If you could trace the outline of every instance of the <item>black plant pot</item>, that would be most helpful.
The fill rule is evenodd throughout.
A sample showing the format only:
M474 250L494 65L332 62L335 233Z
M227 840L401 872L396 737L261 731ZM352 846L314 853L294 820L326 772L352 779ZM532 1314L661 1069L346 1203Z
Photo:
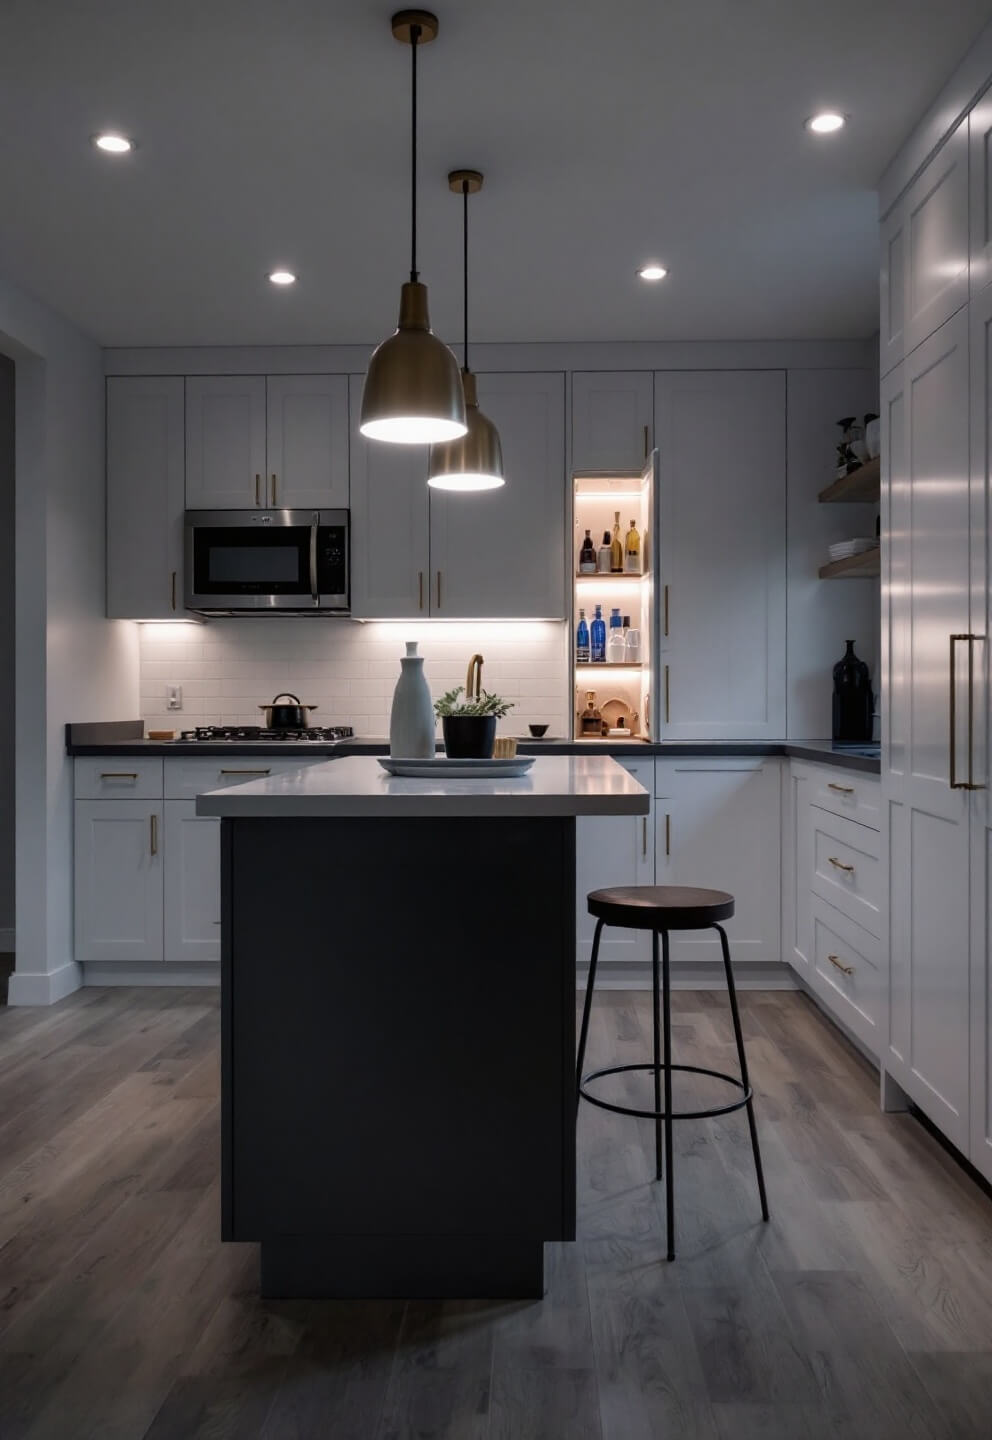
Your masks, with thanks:
M470 716L446 716L442 718L442 724L445 752L449 759L466 759L471 758L492 759L495 739L497 716Z

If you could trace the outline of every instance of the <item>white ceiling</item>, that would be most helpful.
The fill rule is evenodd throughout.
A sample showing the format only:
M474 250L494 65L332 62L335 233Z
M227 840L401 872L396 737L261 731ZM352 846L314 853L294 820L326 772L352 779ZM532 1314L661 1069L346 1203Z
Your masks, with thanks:
M450 167L484 170L486 187L471 203L474 332L487 340L858 337L877 329L876 183L884 167L992 13L988 0L521 0L439 0L440 37L421 53L421 271L430 288L434 327L451 342L460 338L460 212L445 182ZM391 330L408 260L409 51L389 34L390 4L347 0L0 0L0 268L106 344L365 343ZM115 126L136 137L141 149L123 160L97 154L87 137ZM803 118L823 105L851 114L840 135L818 140L803 130ZM670 279L648 287L633 272L648 257L669 265ZM299 271L299 284L279 292L263 278L277 261Z

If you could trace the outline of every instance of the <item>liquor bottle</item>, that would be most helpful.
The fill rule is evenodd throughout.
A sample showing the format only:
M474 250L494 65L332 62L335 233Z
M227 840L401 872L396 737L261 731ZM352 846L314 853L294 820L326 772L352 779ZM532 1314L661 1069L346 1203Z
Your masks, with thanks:
M603 541L597 552L597 567L598 573L609 574L611 570L611 544L610 533L606 529L603 536Z
M589 529L585 529L585 536L580 549L578 567L580 574L596 574L596 554Z
M625 659L625 641L622 626L622 617L618 607L612 607L611 612L608 637L606 644L606 662L613 664L622 664Z
M623 573L623 545L620 532L620 510L616 511L611 544L611 573Z
M589 628L585 616L585 610L580 608L576 637L576 664L590 663L590 641Z
M591 662L596 663L604 663L606 658L606 626L602 616L602 608L601 604L596 604L594 618L590 627L591 639Z
M637 574L641 573L640 546L640 538L633 519L630 520L630 527L626 535L625 544L624 567L626 573Z

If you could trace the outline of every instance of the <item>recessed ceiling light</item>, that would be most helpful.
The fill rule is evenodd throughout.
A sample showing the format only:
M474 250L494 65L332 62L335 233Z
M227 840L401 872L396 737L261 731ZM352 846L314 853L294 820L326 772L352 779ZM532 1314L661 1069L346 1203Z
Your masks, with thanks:
M295 283L297 276L292 272L285 269L278 269L269 273L267 277L272 284L279 286L288 286Z
M638 269L637 273L642 280L651 281L657 281L666 277L668 273L667 269L662 265L655 263L649 263Z
M814 114L805 121L806 128L816 134L826 134L833 133L843 128L846 123L846 117L839 112L825 111Z
M93 137L93 143L99 150L112 154L123 154L131 151L134 147L134 142L129 138L116 132L100 133Z

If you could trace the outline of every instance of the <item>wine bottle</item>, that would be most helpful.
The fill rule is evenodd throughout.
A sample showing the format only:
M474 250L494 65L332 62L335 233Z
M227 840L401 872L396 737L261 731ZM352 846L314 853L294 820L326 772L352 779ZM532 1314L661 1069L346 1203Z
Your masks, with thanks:
M585 529L585 537L581 546L578 561L579 574L596 574L596 554L589 529Z
M616 511L611 544L611 573L623 573L623 546L620 529L620 510Z
M625 543L624 568L626 573L637 574L641 573L640 546L640 538L633 519L631 519L629 529L626 536Z
M611 570L611 544L610 533L606 529L603 536L603 541L597 552L597 567L598 573L609 574Z
M602 608L601 604L596 604L594 618L590 627L591 641L591 662L596 663L604 663L606 658L606 626L602 616Z
M590 641L589 628L585 616L585 610L580 608L576 637L576 664L584 664L590 662Z

